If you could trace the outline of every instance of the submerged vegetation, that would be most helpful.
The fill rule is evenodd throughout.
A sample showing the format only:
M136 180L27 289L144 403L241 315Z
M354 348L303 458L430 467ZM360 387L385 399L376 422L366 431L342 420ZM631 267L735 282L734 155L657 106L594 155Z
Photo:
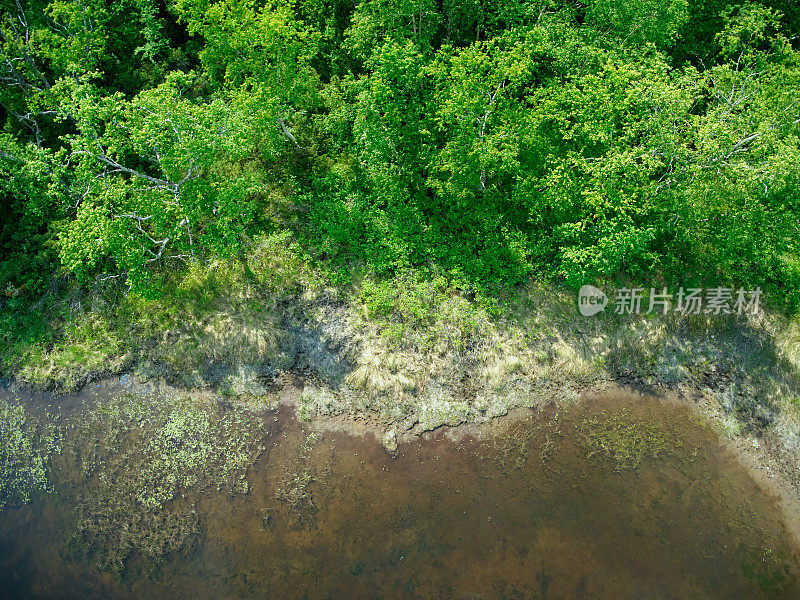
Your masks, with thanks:
M101 569L122 573L127 559L137 556L156 561L171 553L190 550L201 532L195 505L201 493L211 489L240 495L249 492L245 472L261 451L260 441L263 436L257 416L231 407L219 414L186 400L124 395L101 402L89 415L73 421L64 454L67 472L73 477L69 484L83 490L77 512L76 531L69 545L73 551L91 557Z
M12 404L0 399L0 510L10 507L18 507L28 503L35 495L48 492L52 489L49 472L52 455L60 452L60 432L48 422L41 422L27 413L23 406Z
M290 467L285 467L284 472L275 483L274 499L282 503L292 512L298 526L308 526L313 525L314 514L317 508L314 502L312 490L313 485L317 479L316 471L309 466L309 462L319 437L314 433L310 433L298 449L298 461Z
M582 438L582 444L588 458L600 455L612 461L617 471L637 469L644 459L657 459L672 455L684 445L677 433L671 430L663 423L647 422L633 418L624 409L614 414L603 412L599 415L587 418L577 426Z
M689 410L671 403L644 402L636 395L607 395L599 400L526 412L524 419L497 421L486 439L439 435L385 452L373 439L330 429L310 428L288 410L248 412L223 401L183 401L171 396L128 396L105 384L82 398L98 402L74 403L64 413L62 454L54 455L49 472L57 496L43 496L28 509L0 511L4 547L0 585L12 597L234 597L328 598L333 592L349 598L375 594L388 598L431 596L446 588L454 597L497 596L497 589L535 598L544 575L564 598L583 593L601 597L611 589L615 598L635 597L653 589L653 578L676 598L797 598L797 558L780 520L780 510L707 428L698 428ZM612 472L615 462L586 461L584 426L637 461L639 465ZM664 433L655 424L665 426L667 438L686 441L663 453ZM611 431L614 418L636 426ZM478 578L464 577L465 568L484 573ZM259 445L266 449L255 461Z

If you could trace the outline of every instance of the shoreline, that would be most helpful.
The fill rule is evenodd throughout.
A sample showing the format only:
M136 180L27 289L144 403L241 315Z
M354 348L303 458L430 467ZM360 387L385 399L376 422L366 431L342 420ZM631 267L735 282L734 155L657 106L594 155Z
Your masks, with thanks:
M548 406L565 407L611 397L628 400L665 403L687 410L698 418L698 425L714 432L723 448L732 455L765 494L769 496L780 509L784 524L794 543L800 548L800 491L790 469L798 470L798 464L785 464L778 460L756 436L743 434L732 436L726 433L720 409L703 390L687 388L673 389L637 385L622 381L600 380L584 385L577 395L552 393L539 396L534 405L514 406L502 414L492 415L480 420L466 421L453 425L444 424L422 430L388 418L379 412L359 412L304 416L302 397L307 383L296 375L286 373L285 383L271 394L260 398L244 395L238 398L222 398L212 390L179 388L160 380L137 381L133 373L127 372L116 376L103 376L72 392L38 391L24 384L1 382L0 400L10 401L19 400L24 405L45 406L58 412L78 412L95 398L117 393L179 397L203 405L235 406L257 415L283 407L290 409L294 417L317 433L342 433L354 437L370 437L390 455L396 456L399 446L421 441L429 442L442 435L457 443L471 437L483 441L502 434L519 422ZM387 443L387 432L396 432L396 437Z

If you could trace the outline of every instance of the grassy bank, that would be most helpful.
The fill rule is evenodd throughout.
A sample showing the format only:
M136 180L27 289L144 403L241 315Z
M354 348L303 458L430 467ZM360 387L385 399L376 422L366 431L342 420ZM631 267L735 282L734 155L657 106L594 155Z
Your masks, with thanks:
M727 434L762 437L776 458L796 465L800 436L800 320L766 312L758 316L615 315L612 310L587 319L578 314L572 293L535 284L490 298L448 285L445 279L411 273L383 282L363 274L351 274L346 282L312 271L298 246L285 234L258 239L246 259L215 262L159 282L150 295L126 294L118 282L99 282L92 288L57 289L33 306L19 307L7 302L2 314L5 343L2 365L5 376L38 388L70 390L103 375L130 371L141 380L159 378L179 387L212 389L221 396L269 399L290 373L306 382L298 410L303 418L346 414L367 416L385 424L389 435L419 433L444 425L485 421L519 406L534 406L552 398L571 398L595 382L610 380L654 390L672 389L706 402Z

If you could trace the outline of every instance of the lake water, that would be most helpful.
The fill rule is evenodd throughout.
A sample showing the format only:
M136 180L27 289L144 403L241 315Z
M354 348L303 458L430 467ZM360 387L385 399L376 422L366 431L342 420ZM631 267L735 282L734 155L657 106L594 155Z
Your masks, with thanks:
M484 439L438 431L388 454L373 437L317 429L296 420L289 408L263 412L265 450L248 470L249 494L236 496L223 492L204 493L195 503L202 533L191 549L154 565L132 555L121 577L101 572L88 560L75 558L65 549L74 523L74 506L80 487L35 501L31 506L0 512L0 598L296 598L629 599L799 598L796 548L785 530L776 501L763 491L710 431L681 406L630 397L611 397L558 409L553 406L494 424ZM638 431L615 426L622 423L637 423Z

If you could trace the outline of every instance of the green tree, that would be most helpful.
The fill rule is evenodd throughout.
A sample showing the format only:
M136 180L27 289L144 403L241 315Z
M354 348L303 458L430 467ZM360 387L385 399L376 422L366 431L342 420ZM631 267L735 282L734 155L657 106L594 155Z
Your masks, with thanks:
M203 250L212 251L235 245L244 227L253 217L252 192L258 189L256 177L245 176L231 180L218 170L218 160L233 160L247 152L248 121L220 100L210 102L191 98L191 91L198 83L198 76L173 73L165 83L128 101L119 95L100 97L82 85L70 88L71 111L78 116L78 134L65 138L69 144L69 159L80 176L73 185L86 187L75 216L60 234L61 259L67 268L81 276L93 275L99 267L113 273L125 272L133 285L141 283L149 265L163 263L165 259L195 261ZM113 266L102 264L105 257L113 260Z

